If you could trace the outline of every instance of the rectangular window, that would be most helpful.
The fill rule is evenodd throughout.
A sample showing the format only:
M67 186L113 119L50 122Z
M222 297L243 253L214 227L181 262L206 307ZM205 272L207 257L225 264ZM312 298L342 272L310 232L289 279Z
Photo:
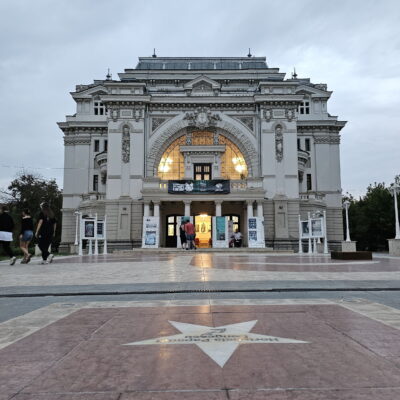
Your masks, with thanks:
M297 140L297 149L300 150L301 150L301 142L299 138Z
M94 114L97 115L104 115L106 114L106 110L104 104L100 101L94 101Z
M306 151L310 151L310 139L305 139L305 149Z
M94 143L94 152L99 152L99 140L95 140Z
M312 183L311 174L307 174L307 191L311 191L312 189Z
M93 175L93 191L96 192L98 191L98 175Z
M301 114L310 114L310 102L308 101L303 101L299 106L298 112Z
M108 150L108 140L104 140L104 151L107 152Z

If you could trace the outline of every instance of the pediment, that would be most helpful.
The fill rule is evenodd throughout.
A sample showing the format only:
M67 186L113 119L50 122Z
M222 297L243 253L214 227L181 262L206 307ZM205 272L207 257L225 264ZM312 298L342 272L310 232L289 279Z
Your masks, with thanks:
M323 97L328 98L330 97L332 92L330 91L324 90L314 87L303 85L296 87L296 91L295 93L299 95L303 94L312 97Z
M199 91L203 91L208 90L210 91L219 90L221 85L217 82L211 79L204 75L201 75L191 81L187 82L184 86L185 89L189 89Z
M107 89L103 86L102 85L98 85L98 86L91 87L85 90L81 91L77 93L72 93L73 97L76 98L100 98L100 96L108 94L108 93Z

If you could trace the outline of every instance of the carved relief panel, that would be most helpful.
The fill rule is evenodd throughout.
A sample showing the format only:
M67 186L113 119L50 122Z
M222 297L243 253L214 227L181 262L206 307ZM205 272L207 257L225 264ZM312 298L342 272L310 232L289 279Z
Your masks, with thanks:
M124 126L123 128L122 141L122 159L123 163L128 163L130 160L130 130L128 126Z

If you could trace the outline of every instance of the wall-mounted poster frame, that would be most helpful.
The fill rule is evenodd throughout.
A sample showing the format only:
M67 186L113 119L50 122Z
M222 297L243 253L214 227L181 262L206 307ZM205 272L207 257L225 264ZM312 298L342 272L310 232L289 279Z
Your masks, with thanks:
M160 218L157 216L144 216L143 219L143 229L142 244L142 248L159 248L159 232Z
M224 216L212 216L212 240L214 248L229 248L229 235L228 218Z
M261 217L250 217L246 220L248 220L248 248L264 248L265 246L264 223L264 219Z

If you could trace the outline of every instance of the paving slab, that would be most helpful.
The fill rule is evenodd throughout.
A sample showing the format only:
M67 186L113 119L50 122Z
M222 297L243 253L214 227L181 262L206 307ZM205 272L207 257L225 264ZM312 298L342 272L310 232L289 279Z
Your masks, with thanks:
M8 337L8 344L0 350L0 388L4 398L55 400L150 399L316 399L395 399L400 392L400 310L363 300L342 302L319 299L277 300L232 300L129 302L107 302L55 304L0 324L0 339L8 329L28 328L29 333L23 336Z

